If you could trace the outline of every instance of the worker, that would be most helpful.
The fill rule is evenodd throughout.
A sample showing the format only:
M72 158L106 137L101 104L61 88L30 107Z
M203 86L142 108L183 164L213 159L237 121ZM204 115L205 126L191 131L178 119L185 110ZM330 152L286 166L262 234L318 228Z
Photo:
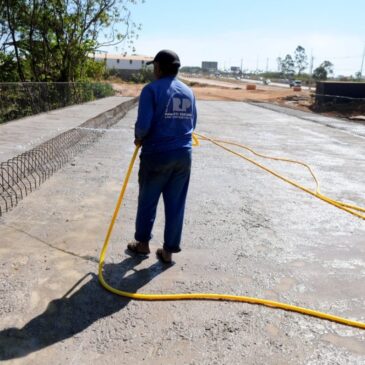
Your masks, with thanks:
M155 80L144 87L140 96L137 120L135 124L135 145L141 145L140 163L138 179L139 187L138 206L135 227L135 240L127 245L128 249L134 253L146 255L150 253L149 243L152 237L152 230L156 215L156 211L160 196L163 196L165 216L165 223L163 247L156 251L157 257L164 263L172 263L172 254L182 251L180 247L186 198L189 184L192 158L192 133L196 126L197 114L194 94L189 87L176 78L180 67L180 59L175 52L168 50L161 50L149 64L153 64Z

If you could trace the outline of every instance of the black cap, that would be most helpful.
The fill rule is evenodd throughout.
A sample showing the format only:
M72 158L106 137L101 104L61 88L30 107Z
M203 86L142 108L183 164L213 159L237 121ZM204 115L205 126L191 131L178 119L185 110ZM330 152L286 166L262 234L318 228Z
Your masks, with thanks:
M181 66L179 57L176 53L170 50L162 50L158 52L153 60L146 63L148 65L152 64L156 62L162 65L176 65L179 67Z

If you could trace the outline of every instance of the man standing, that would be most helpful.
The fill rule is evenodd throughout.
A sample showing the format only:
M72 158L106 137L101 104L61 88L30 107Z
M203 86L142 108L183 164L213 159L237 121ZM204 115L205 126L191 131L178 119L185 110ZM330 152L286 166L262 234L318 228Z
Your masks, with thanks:
M156 251L158 258L165 263L172 263L172 254L181 251L180 246L186 198L189 184L192 155L192 133L196 126L197 114L194 93L185 84L176 79L180 65L180 59L175 52L168 50L161 50L149 64L153 63L156 80L144 87L140 95L138 115L135 127L135 144L142 146L140 157L138 206L136 221L135 242L128 243L128 249L135 253L150 254L149 243L152 237L151 233L155 219L158 202L162 193L165 211L164 247Z

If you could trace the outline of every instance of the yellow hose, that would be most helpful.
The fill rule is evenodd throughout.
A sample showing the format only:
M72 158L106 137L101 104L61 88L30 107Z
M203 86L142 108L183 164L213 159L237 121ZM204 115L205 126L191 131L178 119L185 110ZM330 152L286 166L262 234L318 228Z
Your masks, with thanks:
M273 175L286 182L306 192L311 195L351 214L356 216L361 219L365 220L365 215L356 211L365 212L365 208L349 204L334 200L324 195L319 192L319 183L312 170L309 166L299 161L280 158L266 156L261 154L259 154L248 147L237 143L226 141L222 141L207 137L196 133L197 136L202 139L207 140L214 144L231 153L250 162ZM280 160L294 163L302 165L308 168L317 184L317 188L315 192L311 190L288 178L287 178L271 169L270 169L250 158L223 145L224 144L228 144L237 146L249 150L253 153L261 157L274 160Z
M218 300L242 302L267 306L295 312L311 316L336 322L342 324L362 329L365 329L365 323L359 322L313 310L279 302L251 297L225 294L205 293L168 294L146 294L132 293L117 289L109 285L105 280L103 276L103 269L105 258L113 228L118 215L129 180L138 152L140 146L137 146L134 152L127 171L118 199L108 230L105 239L103 247L101 251L99 263L98 277L102 286L109 291L120 296L141 300L156 301L187 300ZM289 180L270 170L252 160L241 155L234 151L227 148L216 141L207 137L195 134L203 139L208 140L224 149L250 161L288 182L292 184ZM199 145L199 141L197 137L193 136L194 145ZM306 188L302 190L314 194ZM336 206L335 201L330 202ZM342 209L342 206L338 206Z

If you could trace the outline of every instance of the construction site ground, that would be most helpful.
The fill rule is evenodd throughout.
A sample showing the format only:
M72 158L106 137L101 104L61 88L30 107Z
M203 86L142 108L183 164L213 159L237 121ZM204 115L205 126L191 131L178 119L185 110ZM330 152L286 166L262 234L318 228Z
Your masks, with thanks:
M314 101L315 87L304 87L299 91L295 91L287 85L275 83L268 85L264 85L261 81L253 80L243 80L211 78L195 77L184 75L180 78L194 90L197 100L218 100L235 101L258 102L267 102L285 107L319 115L352 120L360 124L365 125L365 110L364 103L356 103L344 104L338 103L322 106L321 112L313 107ZM123 96L138 96L144 84L132 84L120 83L113 83L114 88ZM251 83L256 86L256 90L246 90L246 86Z
M182 78L182 80L192 87L198 100L216 100L239 101L275 101L279 102L282 99L287 97L300 96L303 98L309 98L309 90L304 90L298 93L289 88L283 88L267 85L257 85L255 90L246 90L246 83L238 83L233 80L231 82L199 78ZM138 96L144 85L142 84L113 83L114 88L124 96Z
M97 280L98 257L132 152L136 107L85 151L78 155L11 211L0 218L0 360L7 364L190 364L268 364L313 365L320 364L365 364L365 331L295 313L251 304L207 301L157 302L135 301L118 297L104 290ZM133 239L138 189L136 165L113 236L105 267L105 278L116 287L128 291L146 293L182 293L199 292L237 294L281 301L365 322L365 226L364 221L310 196L206 141L193 150L193 164L181 253L174 256L175 264L169 268L160 264L153 254L146 258L130 256L125 250L127 242ZM243 143L265 154L296 159L309 163L320 178L322 192L334 198L365 206L365 126L330 118L313 119L310 114L279 107L245 102L198 100L198 132ZM266 165L314 189L310 175L302 167L279 162L260 160ZM151 246L153 251L163 243L163 207L160 203Z

